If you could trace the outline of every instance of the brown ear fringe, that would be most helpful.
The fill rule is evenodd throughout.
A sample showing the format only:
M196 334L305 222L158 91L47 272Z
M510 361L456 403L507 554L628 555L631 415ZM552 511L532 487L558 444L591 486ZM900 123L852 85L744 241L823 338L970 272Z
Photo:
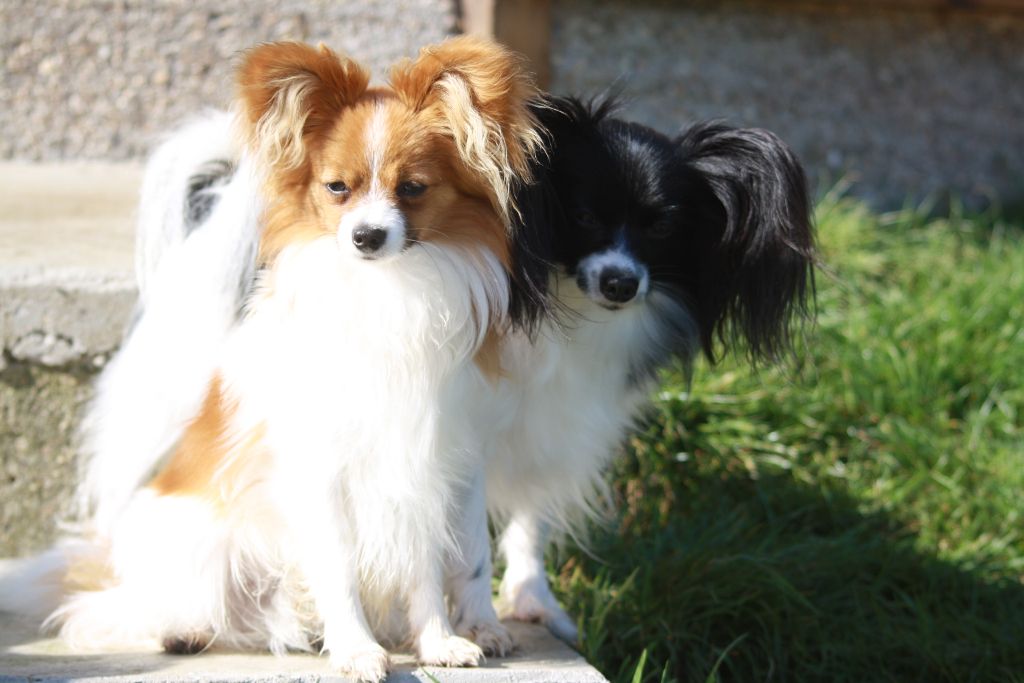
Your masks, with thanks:
M513 191L516 184L531 182L531 163L544 148L539 126L527 103L539 95L524 65L524 58L494 42L468 36L463 36L423 48L417 58L399 63L391 70L390 83L400 98L415 111L435 110L435 124L454 140L460 157L465 166L480 177L490 190L491 200L507 227L514 212Z
M343 107L359 98L366 91L369 81L369 73L355 61L339 55L322 45L317 48L297 42L279 42L259 45L244 53L236 75L237 91L243 134L249 147L259 155L265 163L281 172L302 172L307 164L309 138L323 134Z

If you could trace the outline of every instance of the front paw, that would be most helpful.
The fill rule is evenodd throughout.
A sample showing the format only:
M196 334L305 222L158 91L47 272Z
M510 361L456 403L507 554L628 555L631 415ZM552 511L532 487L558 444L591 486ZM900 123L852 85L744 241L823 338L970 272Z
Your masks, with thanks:
M515 648L515 642L510 632L498 621L486 621L460 630L458 634L471 640L479 646L485 655L490 656L503 657L511 653Z
M483 650L479 646L464 638L457 636L449 636L425 642L421 641L419 648L419 662L424 665L428 665L448 667L474 667L480 665L485 659Z
M347 677L361 682L372 683L378 683L386 678L390 667L389 657L385 649L376 643L372 643L359 648L348 650L338 651L332 650L330 656L331 666Z
M519 621L530 622L539 622L545 625L553 635L570 644L576 644L578 640L578 631L574 622L558 603L548 585L546 577L537 577L526 581L514 583L503 582L500 588L500 615Z

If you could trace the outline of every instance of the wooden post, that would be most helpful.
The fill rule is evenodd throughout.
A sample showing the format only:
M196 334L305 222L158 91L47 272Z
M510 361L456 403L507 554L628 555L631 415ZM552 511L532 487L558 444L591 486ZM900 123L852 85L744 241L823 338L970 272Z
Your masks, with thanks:
M461 29L465 33L483 36L494 39L526 56L540 87L546 89L550 82L550 0L460 0Z

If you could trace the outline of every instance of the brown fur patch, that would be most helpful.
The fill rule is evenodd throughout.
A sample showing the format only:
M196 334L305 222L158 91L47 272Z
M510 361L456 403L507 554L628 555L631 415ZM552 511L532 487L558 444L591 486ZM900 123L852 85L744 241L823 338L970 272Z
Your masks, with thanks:
M244 489L243 474L261 455L260 445L262 430L258 429L239 440L231 440L229 427L236 408L224 395L219 377L214 377L201 410L187 428L177 448L163 468L148 485L159 495L194 495L220 504L228 501L231 493Z
M433 126L443 130L452 138L462 163L483 181L496 210L507 225L515 208L512 202L513 183L531 181L530 162L541 152L543 144L536 120L525 103L538 95L521 56L495 43L470 36L464 36L423 48L415 61L406 60L392 68L390 80L396 92L410 108L425 115Z
M501 359L501 349L502 337L492 325L488 330L484 340L476 354L474 361L485 377L493 383L497 383L504 375Z
M236 76L238 94L245 134L250 145L277 174L279 179L289 183L302 183L308 176L307 163L310 149L342 109L359 98L367 88L370 74L357 63L322 46L318 48L296 42L279 42L260 45L244 54Z

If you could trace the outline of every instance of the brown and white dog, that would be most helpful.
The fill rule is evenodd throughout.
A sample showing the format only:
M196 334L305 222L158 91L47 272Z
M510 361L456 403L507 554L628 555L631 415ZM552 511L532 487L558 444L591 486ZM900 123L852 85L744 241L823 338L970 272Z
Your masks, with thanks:
M246 53L238 71L238 123L246 152L214 211L226 225L262 225L258 256L262 270L246 311L220 350L204 401L154 478L90 533L24 564L0 585L0 605L24 607L30 601L56 608L47 620L69 643L82 648L119 648L157 642L175 650L217 646L307 650L318 639L339 671L364 680L380 680L388 670L388 654L378 642L408 639L424 664L462 666L480 663L484 650L503 651L510 642L492 610L459 629L477 644L455 634L446 611L443 569L458 552L455 520L481 448L467 400L496 372L497 344L515 309L512 273L522 253L510 228L516 184L527 181L541 142L528 102L536 94L514 55L488 42L462 37L423 50L418 58L393 68L389 88L373 88L363 67L328 50L294 43L265 44Z

